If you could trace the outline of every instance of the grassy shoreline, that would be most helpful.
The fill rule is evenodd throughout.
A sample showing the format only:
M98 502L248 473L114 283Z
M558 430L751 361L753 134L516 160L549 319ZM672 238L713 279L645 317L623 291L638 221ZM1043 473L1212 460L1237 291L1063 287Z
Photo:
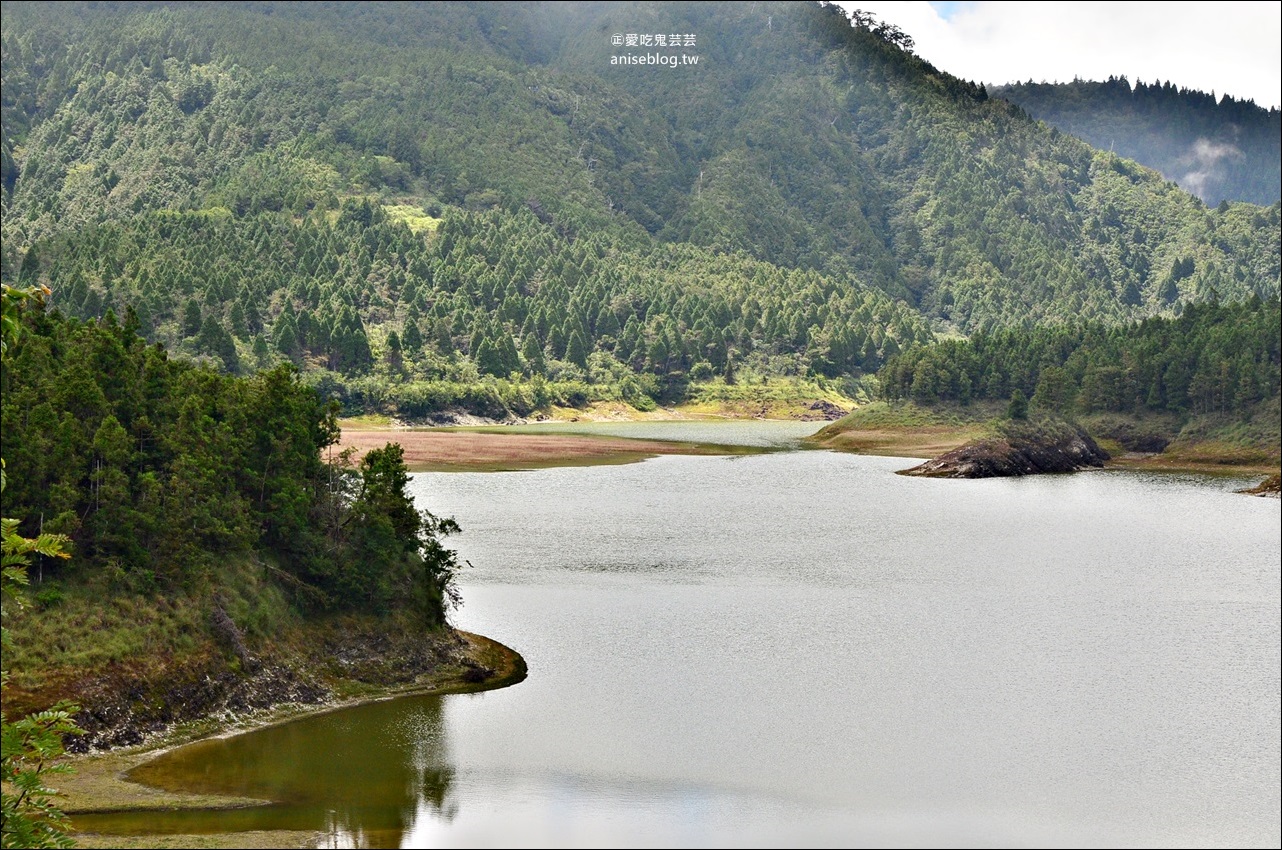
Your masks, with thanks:
M105 835L75 831L76 815L153 810L202 810L239 808L268 802L259 799L166 791L132 782L125 776L130 770L172 749L208 738L229 737L315 715L341 710L362 704L413 695L471 693L505 687L522 681L527 673L524 659L515 651L490 638L460 631L459 635L468 643L467 657L495 673L483 682L473 682L456 669L443 669L414 684L376 687L354 682L348 690L321 704L286 704L229 719L210 718L178 728L138 746L69 757L75 773L57 778L56 785L63 794L62 803L71 820L73 837L81 847L196 847L265 848L312 846L321 836L318 832L282 831L193 835Z
M1233 431L1236 424L1226 427L1185 427L1161 417L1127 419L1119 423L1116 417L1089 417L1081 423L1112 456L1105 467L1154 472L1173 472L1265 477L1280 472L1279 451L1276 437L1267 432L1240 437ZM863 454L931 459L973 441L994 436L993 424L1003 414L998 406L975 406L967 410L920 408L911 404L895 405L879 402L864 406L823 428L805 442L814 447ZM1148 429L1165 438L1163 451L1130 451L1115 435L1126 427Z
M635 462L663 454L705 454L752 453L748 448L599 435L506 432L507 425L480 421L449 427L425 427L406 424L385 416L364 416L343 420L342 445L365 450L394 439L405 445L407 462L414 471L490 471ZM1240 424L1209 428L1203 423L1186 428L1165 416L1126 418L1099 416L1085 419L1084 426L1112 456L1106 467L1158 472L1184 472L1265 477L1280 471L1279 450L1268 435L1239 436ZM1003 414L999 406L977 404L967 408L921 408L914 405L875 402L861 405L837 421L815 421L816 433L802 441L807 447L881 456L931 459L969 443L993 435L993 422ZM714 407L698 404L642 412L621 403L596 403L584 409L556 408L539 422L728 421L779 418L806 421L795 409L792 416L768 417L727 404ZM1130 450L1114 436L1130 427L1161 434L1167 448L1159 452Z
M522 430L522 426L565 425L580 423L713 422L774 420L812 422L817 429L851 404L848 398L843 408L823 397L789 407L756 404L694 402L676 407L641 411L621 402L594 402L583 408L550 408L534 419L500 423L463 414L454 415L452 424L428 424L398 420L390 416L368 414L339 420L342 434L334 452L352 448L357 456L392 441L402 444L407 468L419 472L458 471L510 471L554 467L634 463L661 455L731 455L760 453L769 449L758 447L586 433L549 433L544 431Z

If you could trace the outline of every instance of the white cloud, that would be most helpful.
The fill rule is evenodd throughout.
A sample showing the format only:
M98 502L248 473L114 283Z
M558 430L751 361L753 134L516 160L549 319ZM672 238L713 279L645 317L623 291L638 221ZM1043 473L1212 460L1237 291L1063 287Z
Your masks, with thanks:
M939 68L962 78L988 83L1020 81L1069 81L1076 78L1100 80L1123 75L1133 82L1169 81L1177 86L1253 99L1264 108L1282 105L1282 4L1275 2L1036 2L980 2L959 4L949 20L944 20L928 2L883 2L854 0L840 5L861 8L900 27L917 41L916 52Z
M1176 181L1185 189L1206 199L1206 190L1211 182L1221 180L1223 175L1219 165L1225 158L1242 158L1243 154L1237 147L1230 144L1212 142L1204 138L1198 138L1183 157L1183 164L1191 169Z

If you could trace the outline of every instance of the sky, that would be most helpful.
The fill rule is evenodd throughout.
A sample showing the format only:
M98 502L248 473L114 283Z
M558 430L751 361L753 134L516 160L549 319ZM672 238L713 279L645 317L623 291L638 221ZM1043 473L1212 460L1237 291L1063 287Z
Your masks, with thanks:
M856 0L839 4L868 11L881 20L895 24L917 41L914 52L940 69L966 79L986 83L1071 81L1075 77L1096 81L1124 75L1132 82L1169 81L1176 86L1252 100L1266 108L1282 105L1282 2L884 2Z

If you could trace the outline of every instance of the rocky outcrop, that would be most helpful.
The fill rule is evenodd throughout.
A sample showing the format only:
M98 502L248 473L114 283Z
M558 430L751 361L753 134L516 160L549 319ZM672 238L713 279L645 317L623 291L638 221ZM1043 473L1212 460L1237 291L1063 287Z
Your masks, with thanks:
M847 411L828 401L820 399L815 401L806 408L806 412L797 417L799 421L836 421L846 415Z
M69 752L78 753L139 744L151 736L169 730L173 725L213 717L225 719L287 703L314 705L326 701L331 691L313 678L281 664L260 664L251 675L232 670L218 656L210 656L163 670L163 675L140 675L138 671L118 665L72 683L73 698L80 708L74 719L84 734L67 737L66 747Z
M991 438L975 441L901 473L905 475L946 478L979 478L1019 476L1035 474L1072 472L1085 468L1100 467L1111 457L1081 428L1063 422L1044 421L1034 423L1007 422L999 426L997 435Z
M493 665L477 658L477 639L469 640L452 629L430 631L390 628L386 622L365 618L349 618L322 626L302 627L286 645L261 647L251 656L241 634L219 606L212 615L219 640L181 659L152 658L145 664L119 664L67 681L60 695L71 699L81 707L74 719L84 733L67 739L69 752L84 752L138 744L179 724L208 719L230 722L251 713L289 704L304 706L331 703L338 683L376 688L404 687L443 677L464 687L492 681L497 673Z
M1237 491L1241 493L1269 498L1282 498L1282 477L1275 473L1255 487Z

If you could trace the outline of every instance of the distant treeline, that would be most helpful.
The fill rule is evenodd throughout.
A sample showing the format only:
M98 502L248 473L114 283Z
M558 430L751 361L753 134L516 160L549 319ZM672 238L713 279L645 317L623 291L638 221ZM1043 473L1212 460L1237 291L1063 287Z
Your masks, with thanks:
M909 399L926 404L939 401L1006 400L1017 390L1032 399L1033 406L1068 414L1107 411L1166 411L1182 413L1241 412L1278 395L1282 328L1279 302L1254 298L1245 303L1189 305L1178 319L1150 319L1131 326L1107 327L1094 323L1031 329L1008 329L908 351L890 360L879 374L882 394L889 400Z
M405 490L407 477L398 445L369 453L357 468L328 463L322 453L338 439L334 407L299 381L296 370L286 364L246 379L229 376L208 367L170 359L161 345L146 346L132 310L121 324L111 312L101 321L81 322L29 309L24 333L4 364L2 418L7 484L4 494L4 515L23 518L25 531L65 532L76 544L73 560L44 566L44 579L98 574L120 590L146 593L167 588L216 589L228 562L256 558L302 609L384 611L393 606L416 606L429 624L441 624L453 590L453 554L438 545L439 520L419 513Z
M1225 200L1271 205L1282 197L1282 115L1277 108L1265 109L1250 101L1177 87L1169 82L1131 85L1124 76L1099 82L1077 80L1070 83L1019 83L996 88L993 93L1014 102L1036 118L1083 139L1100 149L1107 149L1156 169L1213 206Z

